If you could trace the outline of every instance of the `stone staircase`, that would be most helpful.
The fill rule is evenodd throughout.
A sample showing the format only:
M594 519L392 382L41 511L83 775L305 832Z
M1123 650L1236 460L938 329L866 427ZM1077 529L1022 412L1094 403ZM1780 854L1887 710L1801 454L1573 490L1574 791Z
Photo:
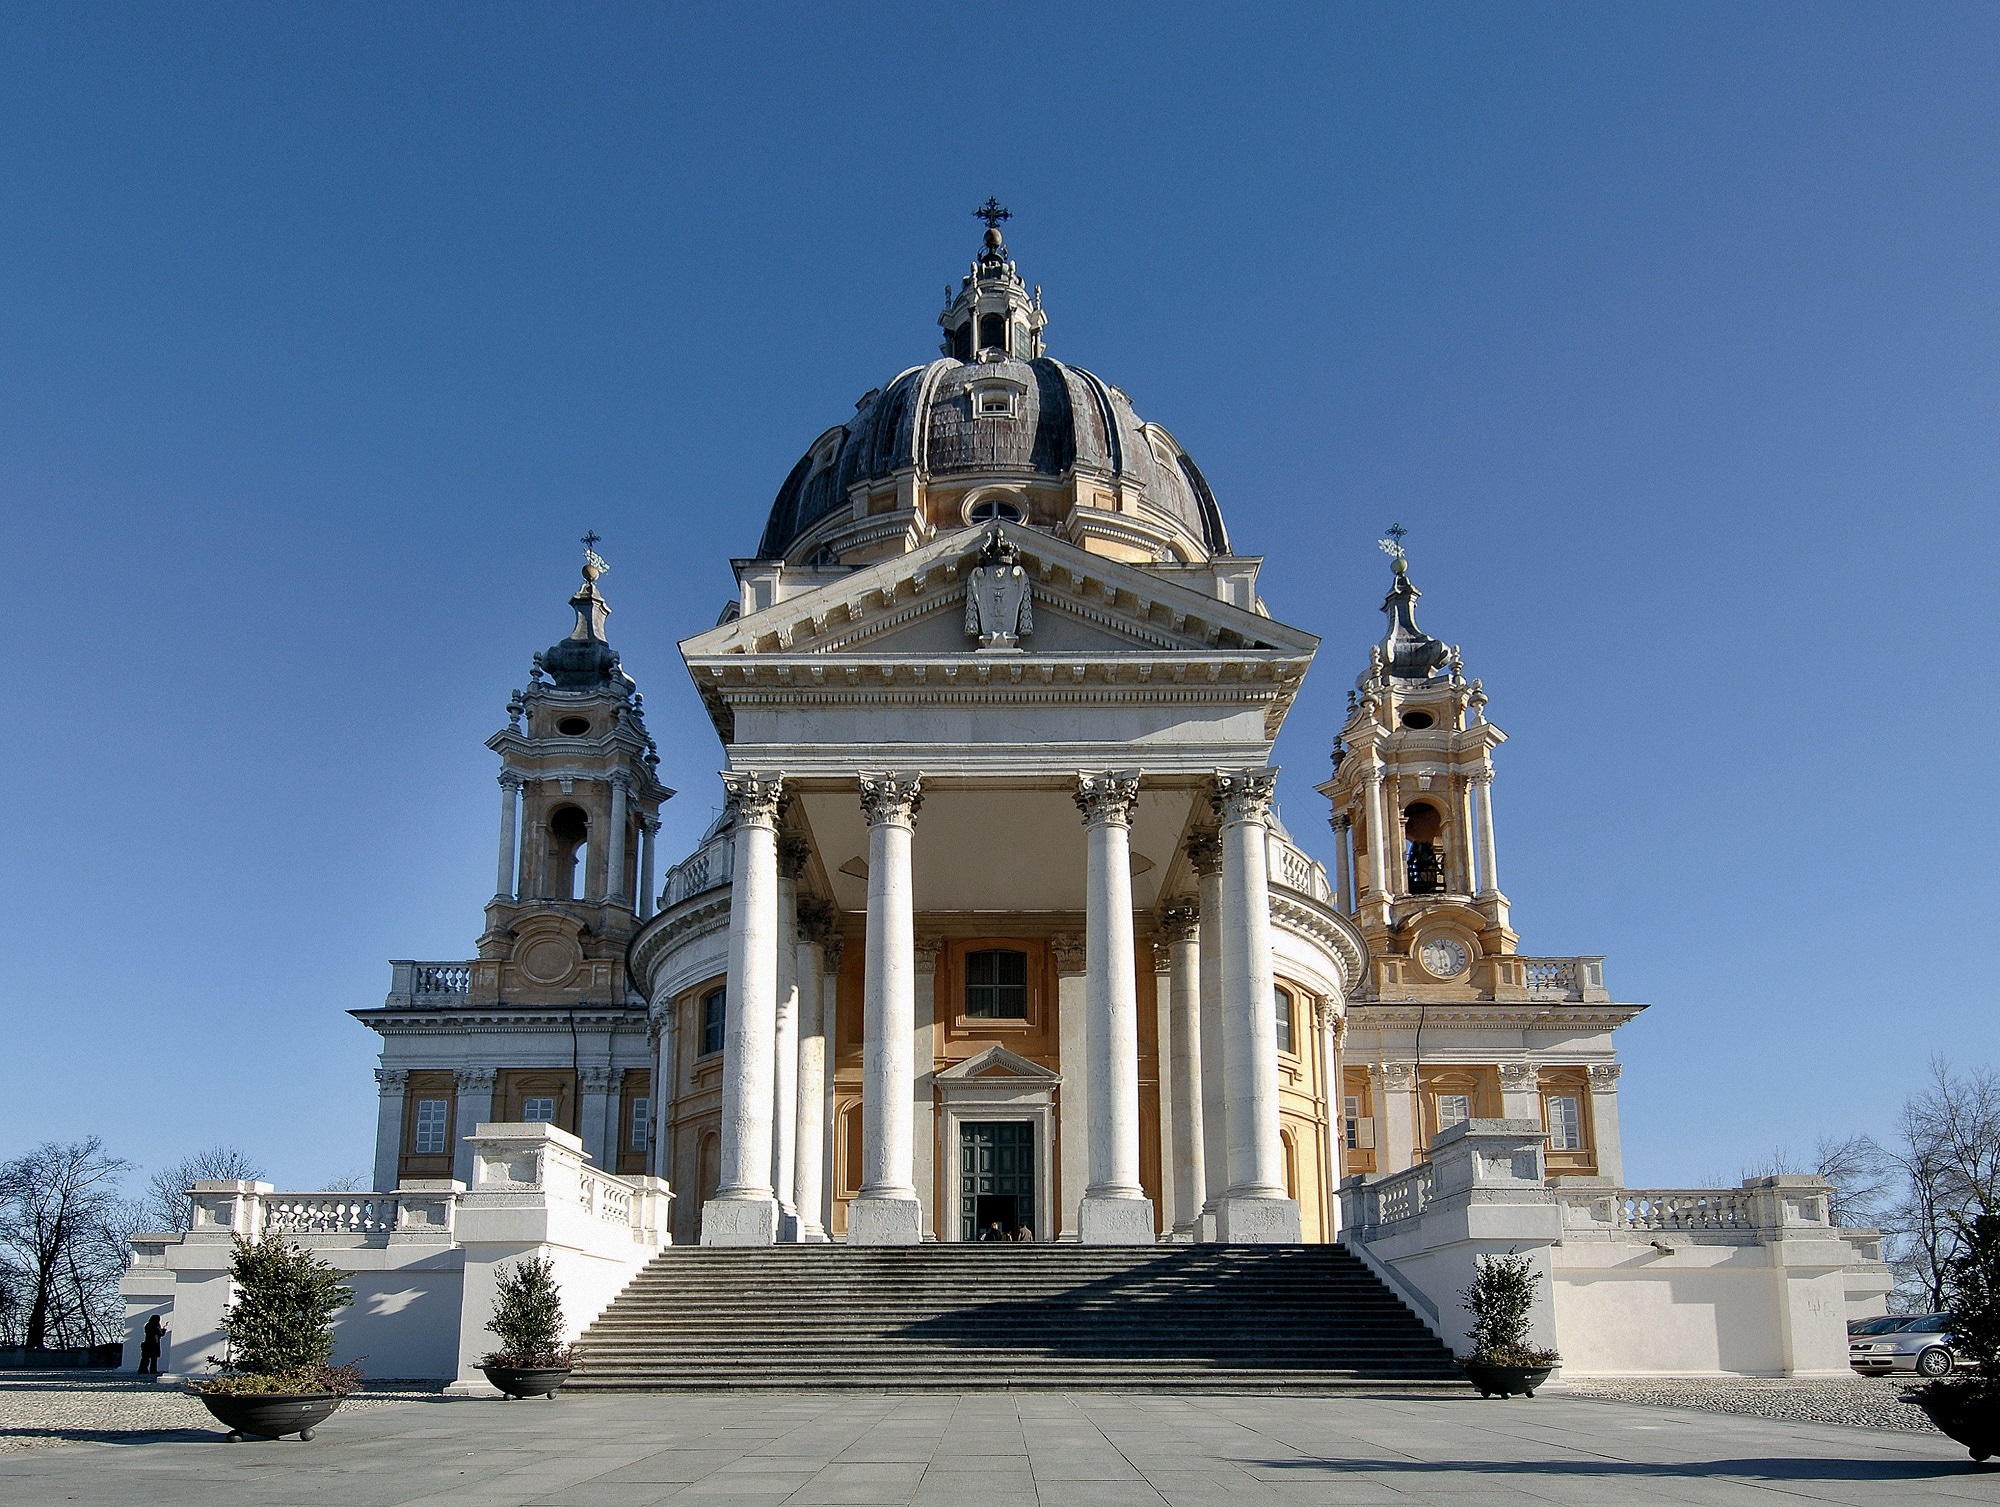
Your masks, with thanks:
M1340 1246L1120 1247L1066 1245L944 1244L915 1247L782 1246L752 1250L677 1247L663 1252L629 1285L580 1340L581 1363L567 1390L969 1391L973 1390L1276 1391L1464 1386L1446 1348L1374 1274Z

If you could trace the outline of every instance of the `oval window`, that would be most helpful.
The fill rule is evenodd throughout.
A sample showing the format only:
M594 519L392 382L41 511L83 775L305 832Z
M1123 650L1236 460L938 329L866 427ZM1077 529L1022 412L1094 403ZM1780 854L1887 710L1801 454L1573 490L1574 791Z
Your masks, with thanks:
M565 717L556 724L558 733L565 736L581 736L590 732L590 724L587 719L579 717Z
M974 503L965 511L968 522L976 524L997 521L1020 523L1025 520L1025 513L1018 503L1003 498L985 498Z
M1413 710L1403 713L1400 719L1402 726L1414 730L1430 729L1434 724L1432 716L1426 712Z

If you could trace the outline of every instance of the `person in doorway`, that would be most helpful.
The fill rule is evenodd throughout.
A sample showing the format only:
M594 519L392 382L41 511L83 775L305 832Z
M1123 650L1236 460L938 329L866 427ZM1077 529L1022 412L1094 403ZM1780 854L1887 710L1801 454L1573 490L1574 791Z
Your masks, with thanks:
M1032 1230L1025 1225L1018 1227L1012 1239L1016 1243L1032 1243L1034 1238Z
M158 1314L149 1316L142 1335L140 1363L137 1374L158 1376L163 1337L165 1328Z
M981 1238L982 1242L997 1242L1006 1240L1001 1224L997 1221L993 1221L982 1233Z

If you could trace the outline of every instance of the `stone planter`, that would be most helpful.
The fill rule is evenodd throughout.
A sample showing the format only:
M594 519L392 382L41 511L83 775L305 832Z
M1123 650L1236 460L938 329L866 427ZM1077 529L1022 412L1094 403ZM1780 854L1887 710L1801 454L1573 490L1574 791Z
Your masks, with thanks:
M481 1369L491 1385L503 1393L506 1400L543 1396L551 1399L571 1373L570 1367L520 1368L481 1365Z
M1934 1384L1903 1393L1904 1399L1921 1407L1940 1431L1965 1446L1974 1462L1984 1462L2000 1451L2000 1397L1962 1385Z
M341 1406L342 1396L332 1393L213 1394L204 1392L198 1394L213 1416L228 1429L228 1442L239 1442L247 1436L275 1439L294 1432L304 1441L312 1440L315 1428Z
M1521 1395L1533 1398L1536 1389L1551 1375L1552 1366L1519 1366L1497 1365L1465 1360L1461 1364L1468 1378L1483 1397Z

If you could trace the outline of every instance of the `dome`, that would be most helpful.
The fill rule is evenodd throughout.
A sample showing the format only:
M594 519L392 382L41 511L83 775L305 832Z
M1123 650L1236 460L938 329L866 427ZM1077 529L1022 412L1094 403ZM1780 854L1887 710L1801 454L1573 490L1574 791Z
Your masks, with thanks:
M757 558L799 565L855 564L920 545L928 534L1000 516L1069 533L1090 547L1129 559L1196 561L1230 553L1226 531L1212 493L1198 466L1163 427L1140 419L1125 393L1087 370L1042 355L1040 289L1030 298L995 235L943 313L945 355L862 396L850 421L824 433L788 475L774 500Z

